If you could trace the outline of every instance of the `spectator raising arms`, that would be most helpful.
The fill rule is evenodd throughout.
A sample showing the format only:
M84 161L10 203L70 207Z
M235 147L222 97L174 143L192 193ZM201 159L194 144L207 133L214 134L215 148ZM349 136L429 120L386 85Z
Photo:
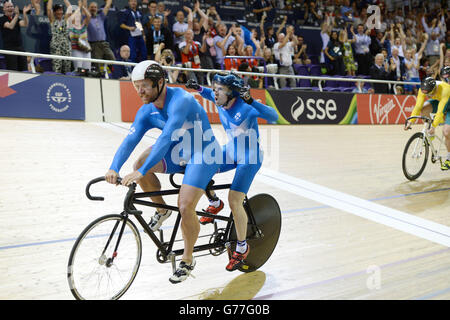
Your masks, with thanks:
M12 4L12 2L5 2L3 7L4 15L0 18L1 30L4 48L5 50L20 51L25 51L23 45L20 27L26 27L28 24L28 14L31 9L31 3L23 8L23 19L20 19L19 14L19 7ZM11 70L24 71L28 70L27 61L26 56L5 55L7 69Z
M88 9L91 16L88 26L87 30L89 43L91 47L91 57L94 59L98 59L115 60L115 57L110 45L106 37L106 32L104 24L106 19L106 17L112 4L112 0L107 0L105 5L103 9L99 11L98 9L98 5L95 1L90 3ZM100 66L95 63L97 70L100 70Z
M235 40L235 38L232 34L233 28L234 30L234 25L231 27L229 32L227 34L227 28L225 24L224 23L220 23L217 28L218 33L213 39L216 55L215 67L219 69L220 69L223 62L224 53L227 51L228 46L232 44Z
M69 33L71 42L72 52L72 56L76 57L85 58L91 58L91 48L88 39L87 27L91 18L90 14L85 5L88 0L84 0L84 4L81 0L78 1L78 6L69 19ZM73 62L75 70L82 69L86 70L90 70L91 66L91 62L77 60Z
M364 34L364 25L360 24L357 27L357 34L354 33L352 28L351 31L353 36L356 40L354 44L355 46L355 57L358 64L358 74L367 75L369 74L369 70L372 59L370 54L369 47L371 43L371 38L367 35L371 32L368 28Z
M286 29L287 34L281 33L278 36L278 42L274 46L274 54L275 58L279 61L278 73L285 75L295 75L293 68L292 56L294 55L294 48L297 44L297 38L294 34L294 27L289 25ZM279 80L281 89L287 85L286 78L280 78ZM296 87L296 80L292 78L288 78L290 87Z
M183 11L178 11L176 14L176 22L173 24L172 29L174 36L174 47L177 58L181 59L181 53L179 49L179 44L184 41L184 35L187 30L192 28L193 19L193 15L192 11L189 7L185 6L182 8L188 13L187 24L185 21L185 17Z
M72 6L68 0L64 0L67 7L65 15L63 10L63 6L58 4L53 5L53 0L48 0L47 11L51 27L52 38L50 44L50 52L52 55L71 56L71 43L69 37L69 31L67 22L72 14ZM71 60L66 60L52 59L53 72L66 73L71 71Z
M181 60L184 66L188 68L199 69L201 65L200 56L200 52L206 52L206 44L207 43L203 42L203 46L200 42L194 40L194 35L192 29L187 29L184 35L184 41L179 44L179 48L181 53ZM201 73L191 71L187 71L187 80L194 80L199 83L203 85L204 81Z

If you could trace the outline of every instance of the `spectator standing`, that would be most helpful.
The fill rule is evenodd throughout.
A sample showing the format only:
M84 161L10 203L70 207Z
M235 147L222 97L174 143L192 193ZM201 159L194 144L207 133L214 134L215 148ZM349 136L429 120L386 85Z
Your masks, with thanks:
M259 21L260 21L263 15L267 17L269 13L273 8L271 1L265 0L257 0L253 2L253 8L252 12L255 13L258 22Z
M425 50L425 54L430 63L431 67L432 66L439 60L439 53L440 55L439 49L440 47L439 34L435 32L432 32L428 39L427 44Z
M103 9L99 11L98 9L98 5L95 1L90 3L88 9L91 16L88 26L87 30L89 43L91 47L91 57L94 59L115 60L114 54L106 37L106 32L104 24L106 19L106 17L112 4L112 0L107 0L105 5ZM99 71L100 69L100 64L94 64Z
M148 30L146 31L147 35L146 41L147 51L148 57L153 60L154 60L156 52L158 49L160 44L164 42L164 47L167 49L173 50L173 35L170 30L163 26L162 21L160 16L156 16L156 17L152 19L152 24Z
M196 69L200 69L201 65L200 56L200 51L205 52L206 50L206 45L204 42L203 45L199 42L194 40L194 34L192 29L188 29L184 34L184 41L179 44L179 48L181 53L181 61L185 67L190 68ZM192 79L201 84L205 83L203 77L200 73L192 71L187 71L187 78L188 80Z
M330 40L326 49L325 47L325 53L330 60L332 67L331 74L336 75L345 75L345 67L343 57L343 44L339 40L337 31L332 31Z
M187 24L185 21L185 17L183 11L178 11L176 15L176 21L173 25L172 27L172 31L174 35L174 46L176 55L180 60L181 58L181 53L179 49L179 44L184 41L184 36L185 32L189 29L192 29L192 25L193 19L192 10L188 7L184 6L183 9L188 12Z
M323 18L322 12L321 11L316 9L316 5L314 1L311 1L306 7L305 16L304 14L305 25L310 26L318 27L320 24Z
M198 0L194 7L194 11L199 14L201 18L199 22L193 22L194 40L202 43L202 47L204 45L207 47L205 52L200 51L201 68L205 69L214 69L214 62L216 54L213 38L214 36L212 30L214 30L213 26L210 25L210 18L206 14L200 7Z
M67 22L72 13L72 6L68 0L64 0L67 7L65 15L64 13L63 6L59 4L53 5L53 0L48 0L47 13L50 23L52 36L50 44L50 52L52 55L69 56L71 55L71 43L69 37L69 31ZM52 67L54 72L63 73L71 72L71 60L52 59Z
M323 22L325 23L322 23L320 35L322 40L322 47L320 59L320 63L322 63L322 64L326 63L326 57L324 53L325 48L329 45L328 44L330 38L329 36L331 32L332 26L327 22Z
M19 51L23 52L24 50L20 27L24 27L28 26L28 14L31 9L31 3L23 8L23 19L20 19L19 14L19 7L12 4L12 2L5 2L3 8L4 14L0 19L2 39L3 39L3 46L5 50ZM5 55L6 63L6 68L9 70L25 71L28 69L27 62L27 57L25 56Z
M369 70L371 63L372 58L370 54L369 47L371 43L371 38L367 35L371 32L368 28L364 34L364 27L361 23L357 27L357 34L354 33L352 28L351 31L353 36L356 40L354 44L355 50L355 57L358 64L358 69L357 74L367 75L369 74Z
M214 45L216 54L215 67L220 69L223 62L224 52L226 52L229 45L230 45L235 41L235 37L232 34L235 27L234 24L230 29L227 34L227 28L225 24L221 22L218 26L217 29L218 34L213 38Z
M50 54L50 43L51 39L50 30L50 24L46 21L40 18L41 14L46 16L47 12L43 13L41 9L40 0L32 0L31 3L32 8L28 17L29 22L27 29L26 34L35 40L34 52L39 53Z
M355 76L356 74L357 67L355 62L353 53L352 44L356 41L353 37L353 39L348 39L348 36L347 31L343 30L342 29L339 33L339 40L342 44L343 48L343 59L345 70L347 75L351 76ZM353 27L352 25L351 28Z
M137 0L128 0L128 7L125 12L120 22L120 27L128 32L128 45L130 48L130 59L134 62L140 62L147 59L147 50L144 37L142 22L142 16L141 12L137 8Z
M395 70L396 66L394 65L389 66L389 64L384 61L384 57L382 53L380 53L375 56L375 62L370 68L370 73L371 79L386 80L395 80ZM385 83L373 83L374 93L380 93L384 94L389 93L389 85Z
M276 43L276 39L274 35L275 34L273 26L268 26L264 32L264 23L266 18L267 17L263 15L260 24L260 30L261 38L263 38L264 36L265 42L265 46L267 46L269 48L273 48L274 44Z
M295 75L295 73L292 65L293 65L292 57L294 54L294 48L297 44L297 38L294 34L294 27L289 25L286 29L286 36L283 32L278 35L278 42L274 46L274 54L275 58L279 61L278 73L285 75ZM281 88L286 87L287 82L285 78L280 78L279 80ZM292 78L289 78L290 87L296 87L296 80Z
M385 45L386 39L386 33L384 33L380 31L376 31L376 35L375 36L371 36L371 43L369 47L370 52L372 56L376 56L376 54L381 53L382 48L387 46Z
M157 12L157 2L153 0L151 1L150 1L145 5L147 10L144 12L142 12L143 16L142 17L142 25L144 26L144 30L146 30L151 27L153 18L154 18L158 15ZM164 17L161 18L162 22Z
M165 5L163 1L161 1L157 3L157 14L162 17L162 22L164 26L164 27L169 28L169 23L168 18L169 14L170 16L171 10L165 10Z
M113 69L112 76L113 79L124 80L130 80L133 67L132 66L122 65L113 65ZM130 49L128 45L123 45L120 49L119 53L121 57L116 61L127 62L133 62L129 59L130 55Z
M391 26L390 33L391 51L391 55L394 48L398 50L398 55L403 58L404 56L405 42L405 38L406 38L401 24L397 24L397 25L392 24Z
M394 68L395 74L395 80L398 81L403 81L404 79L405 73L406 71L404 62L404 58L399 55L399 51L395 46L392 50L392 57L390 58L390 62L391 66L395 64L395 70Z
M294 58L293 60L294 64L303 64L307 65L312 63L308 56L306 52L307 50L307 45L308 44L304 43L304 39L303 36L298 35L300 36L297 36L297 44L295 47L295 51Z
M90 21L90 14L85 5L88 0L84 0L85 4L80 0L78 2L78 6L69 19L69 34L71 42L72 54L73 57L87 58L91 58L91 48L88 39L87 27ZM80 61L76 60L73 61L74 69L77 70L79 69L90 70L91 66L91 61ZM83 10L84 16L82 13Z
M409 49L405 51L405 57L404 62L406 74L405 75L405 80L409 82L415 82L420 83L420 80L418 70L420 66L419 63L420 60L415 57L413 51L414 53L413 49ZM405 85L404 88L406 93L409 94L416 93L416 88L411 85Z

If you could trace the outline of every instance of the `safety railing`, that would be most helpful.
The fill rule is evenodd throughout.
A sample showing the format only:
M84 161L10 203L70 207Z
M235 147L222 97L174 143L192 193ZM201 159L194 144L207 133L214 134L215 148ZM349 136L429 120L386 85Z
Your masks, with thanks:
M311 76L291 75L268 73L262 73L250 72L236 71L237 74L251 76L266 77L279 78L302 79L317 80L319 84L318 85L320 91L323 91L322 82L327 80L332 81L365 82L363 83L377 83L393 85L410 85L417 86L417 82L370 79L362 78L354 78L318 76ZM105 67L105 71L107 65L119 65L134 66L138 63L111 60L107 60L77 57L35 53L17 51L5 50L0 50L0 54L26 56L31 56L31 65L32 73L36 73L34 62L36 58L41 58L76 61L87 61L92 63L103 64ZM212 83L210 76L213 73L223 73L225 70L194 68L188 68L173 66L163 66L164 69L169 70L189 71L198 72L203 72L207 74L207 82L210 87ZM308 87L297 87L292 89L308 90ZM108 77L107 72L104 77ZM396 92L395 86L394 87L394 92Z

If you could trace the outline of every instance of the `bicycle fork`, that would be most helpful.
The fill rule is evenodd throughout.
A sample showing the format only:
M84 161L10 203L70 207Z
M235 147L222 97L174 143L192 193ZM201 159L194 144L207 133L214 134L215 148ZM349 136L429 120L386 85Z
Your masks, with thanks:
M117 256L117 252L119 244L121 240L124 230L126 224L128 219L128 215L126 214L125 214L123 219L116 222L110 235L105 246L99 259L99 264L104 265L108 268L112 266L114 260ZM106 258L105 254L112 240L121 221L122 221L122 224L119 233L112 256L106 259Z

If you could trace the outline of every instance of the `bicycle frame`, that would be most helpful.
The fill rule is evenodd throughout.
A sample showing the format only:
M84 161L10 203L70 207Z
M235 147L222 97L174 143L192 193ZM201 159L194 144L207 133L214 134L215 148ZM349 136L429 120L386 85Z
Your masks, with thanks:
M145 198L157 196L163 196L179 194L179 185L176 185L173 180L173 174L169 180L176 189L148 192L144 192L136 193L136 183L131 184L124 201L124 211L121 213L124 217L123 225L125 225L129 215L134 216L147 234L158 248L157 255L157 260L162 263L166 263L169 258L172 263L173 270L175 273L175 257L183 254L184 249L173 250L173 246L175 242L176 235L180 226L181 216L179 208L174 206L156 203L149 201L141 200L141 198ZM142 211L136 210L135 204L156 208L166 209L178 212L174 227L169 242L164 242L162 229L160 231L160 238L156 236L155 232L151 230L148 224L142 216ZM229 217L217 215L213 215L206 212L196 211L197 216L204 216L214 218L214 221L221 220L227 222L226 228L220 236L216 222L214 222L214 233L210 235L215 237L212 243L195 246L193 251L197 252L216 249L224 250L228 245L233 223L233 218L231 212ZM249 206L247 197L244 198L244 207L249 219L249 223L253 229L255 238L259 238L263 236L256 224L254 217ZM213 185L215 181L211 180L205 191L208 198L214 199L210 192L212 190L230 189L231 184ZM90 200L99 201L103 201L104 197L95 197L90 194L90 188L92 184L106 180L103 176L90 181L86 188L86 195ZM123 230L122 226L116 245L116 249L118 247Z

